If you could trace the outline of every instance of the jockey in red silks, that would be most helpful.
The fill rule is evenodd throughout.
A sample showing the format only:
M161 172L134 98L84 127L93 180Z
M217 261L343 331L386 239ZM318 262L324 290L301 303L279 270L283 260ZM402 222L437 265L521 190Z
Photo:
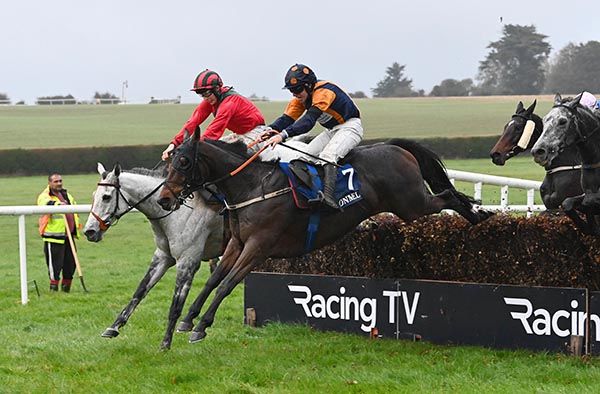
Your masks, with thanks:
M202 135L202 139L216 140L222 137L226 128L242 138L247 143L251 142L258 138L265 129L265 120L259 109L248 99L234 91L232 87L223 85L223 81L216 72L206 69L196 76L192 90L203 97L203 101L199 104L190 117L162 154L162 159L166 160L172 150L183 142L185 130L191 134L212 113L214 118Z

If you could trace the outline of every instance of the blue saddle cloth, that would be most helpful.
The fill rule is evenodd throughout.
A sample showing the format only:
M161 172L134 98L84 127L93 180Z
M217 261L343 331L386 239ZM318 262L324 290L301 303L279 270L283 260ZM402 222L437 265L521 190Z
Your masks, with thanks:
M323 191L323 183L316 167L315 166L305 162L295 160L289 163L281 162L279 164L281 168L287 176L292 187L295 203L300 209L312 209L309 219L305 244L305 252L308 253L313 249L314 241L319 227L321 211L312 206L307 202L318 199L319 193ZM352 166L347 164L337 169L336 185L335 196L341 208L349 206L361 200L360 187L360 183ZM307 201L301 202L297 195L299 194L304 197Z
M315 200L323 190L323 183L317 169L314 165L305 162L293 161L289 163L280 162L279 165L288 177L291 185L297 192L308 200ZM337 169L335 196L340 208L351 206L364 198L360 193L360 182L356 172L350 164L345 164ZM307 206L303 206L296 201L297 205L301 208L307 208ZM300 172L305 172L304 176L297 176Z

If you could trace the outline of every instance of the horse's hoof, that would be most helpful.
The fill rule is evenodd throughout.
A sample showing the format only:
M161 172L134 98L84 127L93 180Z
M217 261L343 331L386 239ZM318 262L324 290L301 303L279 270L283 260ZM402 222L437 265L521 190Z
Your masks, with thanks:
M191 322L181 321L178 326L176 330L179 333L188 332L192 330L193 326L193 325Z
M111 327L108 327L101 335L102 337L109 338L113 338L118 336L119 334L119 330Z
M171 344L172 343L163 341L160 346L160 350L162 351L166 351L170 350L171 346Z
M206 337L206 333L204 331L202 332L197 332L195 331L190 334L189 344L190 343L195 343L200 341Z

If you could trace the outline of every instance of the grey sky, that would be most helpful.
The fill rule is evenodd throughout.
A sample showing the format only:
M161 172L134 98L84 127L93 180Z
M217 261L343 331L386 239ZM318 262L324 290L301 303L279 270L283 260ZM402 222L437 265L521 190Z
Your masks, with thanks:
M385 75L386 68L396 61L406 65L406 76L413 79L413 88L428 91L445 78L475 78L479 63L488 53L487 45L501 37L500 16L506 24L536 25L538 33L547 35L554 53L569 42L579 43L600 39L600 27L596 3L587 1L486 1L462 0L445 2L326 0L283 1L271 0L236 1L154 1L103 0L94 2L64 0L44 1L19 0L2 3L0 14L1 38L0 92L5 93L14 101L24 99L29 105L39 96L72 94L79 99L91 99L95 91L110 92L120 97L123 81L127 80L126 99L136 102L147 102L151 96L169 99L181 94L183 102L199 102L197 96L188 91L196 74L207 67L220 73L226 84L235 86L244 95L256 94L274 99L286 99L290 96L281 90L284 73L291 64L301 62L313 67L319 78L333 80L349 91L361 90L368 94Z

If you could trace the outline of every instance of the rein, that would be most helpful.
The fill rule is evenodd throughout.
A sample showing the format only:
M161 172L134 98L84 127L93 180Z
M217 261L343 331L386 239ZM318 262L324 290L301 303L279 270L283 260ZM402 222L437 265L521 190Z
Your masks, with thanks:
M99 186L114 187L118 193L115 208L106 220L104 220L97 214L93 210L93 206L90 213L98 222L101 231L105 231L112 225L117 223L120 218L147 200L164 185L167 185L165 180L158 185L150 192L140 200L133 204L128 200L122 192L118 178L116 183L112 183L100 182L96 184ZM121 213L117 213L119 206L119 196L123 198L127 205L125 211ZM161 216L152 218L148 217L149 220L159 220L165 218L174 212L172 210L166 214ZM110 219L114 217L117 220L113 223L111 223Z

